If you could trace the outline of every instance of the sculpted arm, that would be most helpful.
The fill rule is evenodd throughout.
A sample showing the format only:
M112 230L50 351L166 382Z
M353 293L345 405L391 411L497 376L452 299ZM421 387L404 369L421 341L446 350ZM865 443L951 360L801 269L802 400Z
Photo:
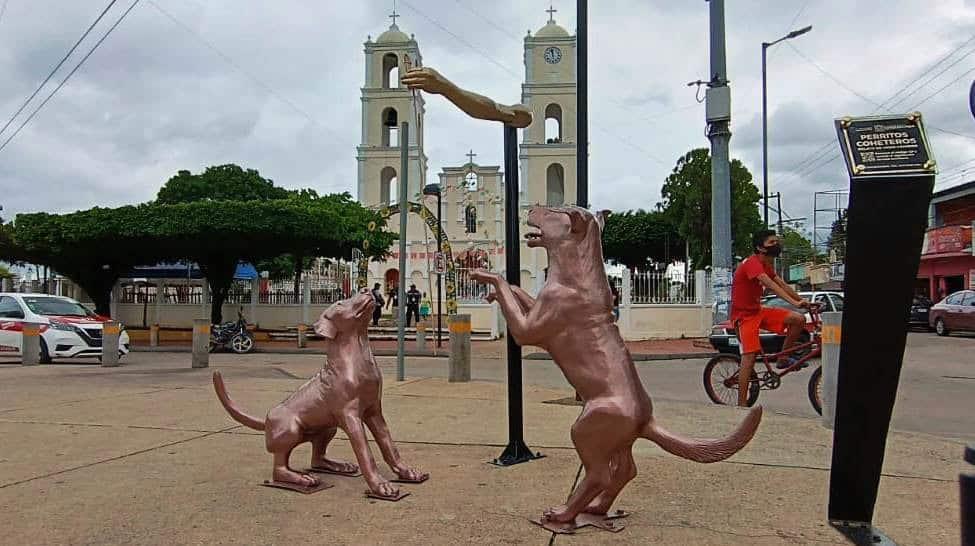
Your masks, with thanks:
M535 305L535 299L523 289L521 287L513 285L509 285L524 312L526 313ZM497 300L497 292L490 292L486 298L489 303Z
M495 287L495 297L501 308L511 333L520 345L532 345L537 343L545 337L547 324L551 324L553 311L543 305L533 305L528 309L523 308L522 304L513 287L498 274L484 271L477 271L471 274L472 279L490 284Z
M407 70L401 81L410 89L417 89L434 94L442 95L470 116L479 119L501 122L505 124L519 128L527 127L532 122L532 111L524 105L501 105L487 97L461 88L456 85L432 68L424 67Z

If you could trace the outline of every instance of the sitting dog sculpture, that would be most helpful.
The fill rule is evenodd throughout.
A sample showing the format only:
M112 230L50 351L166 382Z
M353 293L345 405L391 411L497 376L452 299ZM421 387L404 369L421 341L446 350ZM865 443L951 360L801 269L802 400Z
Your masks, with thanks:
M401 498L399 489L380 474L367 442L365 427L370 429L386 461L401 482L419 483L427 479L428 475L410 467L403 462L393 442L382 412L382 375L370 348L367 330L375 304L373 296L366 292L336 303L324 311L314 326L315 332L327 339L327 363L319 372L282 403L270 409L263 421L244 413L229 397L219 371L213 373L213 382L218 398L233 419L247 427L265 432L266 449L274 455L272 484L293 485L296 490L318 487L321 483L317 477L292 470L289 465L289 457L294 448L304 442L312 442L312 469L336 474L357 475L360 468L373 496L390 500ZM326 447L336 434L338 428L343 429L350 441L359 466L325 458Z
M671 454L699 462L716 462L729 457L744 447L754 435L762 415L761 407L752 408L737 429L728 438L716 440L686 439L662 429L653 418L651 401L641 383L631 356L613 319L611 291L604 270L601 237L604 218L579 207L548 208L535 206L529 210L528 225L537 230L526 235L528 247L545 247L549 265L547 279L536 300L517 286L511 286L499 274L482 271L473 272L472 278L494 286L488 301L498 301L514 339L521 345L533 345L546 349L584 402L583 411L571 429L571 437L585 470L585 477L566 504L546 510L539 523L551 528L571 529L577 515L612 517L606 515L625 485L638 474L631 451L636 438L649 439Z

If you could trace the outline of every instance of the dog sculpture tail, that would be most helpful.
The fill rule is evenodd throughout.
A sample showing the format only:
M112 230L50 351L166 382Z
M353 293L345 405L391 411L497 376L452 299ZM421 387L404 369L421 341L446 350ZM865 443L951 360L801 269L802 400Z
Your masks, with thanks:
M216 393L221 403L232 418L243 425L255 430L261 431L265 431L265 422L245 413L230 398L228 394L220 372L214 371L212 379Z
M753 437L762 418L762 406L756 406L751 408L742 423L728 437L721 439L695 439L687 438L671 433L660 427L652 420L648 423L641 436L652 441L671 454L700 463L711 463L723 460L733 455L743 448Z

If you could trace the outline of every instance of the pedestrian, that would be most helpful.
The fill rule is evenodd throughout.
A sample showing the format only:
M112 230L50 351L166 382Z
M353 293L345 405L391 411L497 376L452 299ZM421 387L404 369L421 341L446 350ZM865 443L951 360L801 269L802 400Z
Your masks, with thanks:
M431 302L429 298L425 292L422 295L420 306L420 313L421 319L425 321L430 316L431 310Z
M384 299L382 295L379 283L375 283L371 292L375 302L375 304L372 316L372 326L378 326L382 313L383 307L385 303Z
M393 284L388 292L387 308L392 308L392 314L394 318L398 317L399 297L398 289L398 285Z
M619 291L615 283L610 278L610 283L613 300L613 309L614 321L618 321L620 314L619 308L620 302L620 298Z
M414 284L411 284L409 289L406 294L407 300L406 326L409 327L411 323L411 318L415 318L418 323L420 319L419 314L419 310L421 295Z

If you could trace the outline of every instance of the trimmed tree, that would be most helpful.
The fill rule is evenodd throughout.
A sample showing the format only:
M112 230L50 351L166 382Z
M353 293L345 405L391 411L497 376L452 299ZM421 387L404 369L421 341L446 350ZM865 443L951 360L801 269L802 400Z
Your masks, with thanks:
M685 249L682 237L664 212L638 210L611 214L607 217L602 237L604 256L607 260L636 269L644 269L651 259L658 260L665 260L674 255L683 255Z

